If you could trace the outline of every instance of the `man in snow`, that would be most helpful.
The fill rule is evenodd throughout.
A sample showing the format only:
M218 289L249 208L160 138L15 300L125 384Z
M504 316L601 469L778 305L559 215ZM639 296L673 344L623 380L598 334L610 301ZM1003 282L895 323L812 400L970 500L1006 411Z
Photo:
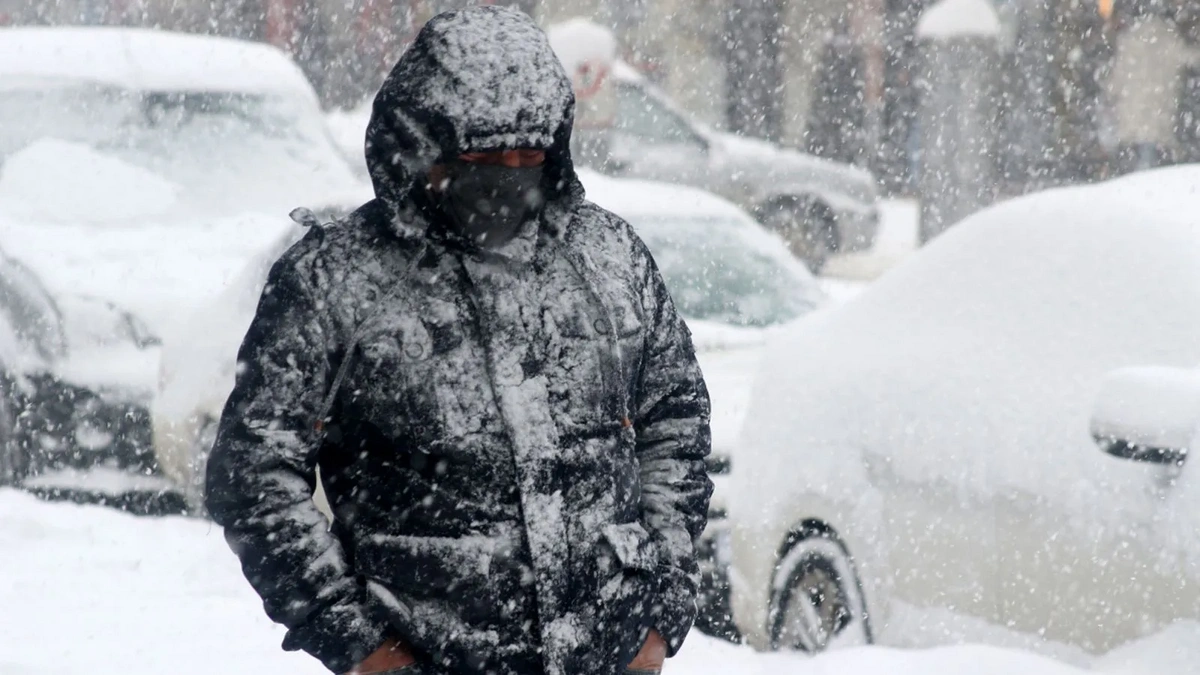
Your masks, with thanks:
M686 326L679 318L649 252L625 222L585 200L568 151L573 117L572 86L543 34L527 16L511 8L483 7L442 14L429 21L376 96L365 149L377 197L339 224L314 228L276 263L240 352L238 381L226 405L207 471L207 504L273 619L289 628L284 649L304 649L333 671L582 675L654 670L681 645L694 617L698 578L692 543L704 527L711 486L703 464L710 447L708 398ZM313 501L318 469L333 516L332 529Z

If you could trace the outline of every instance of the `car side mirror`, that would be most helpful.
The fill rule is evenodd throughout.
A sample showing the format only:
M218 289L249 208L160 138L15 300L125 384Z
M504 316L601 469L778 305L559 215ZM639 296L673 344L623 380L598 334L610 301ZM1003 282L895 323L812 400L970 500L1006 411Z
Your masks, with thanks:
M1137 367L1113 370L1102 381L1090 421L1090 433L1102 451L1116 457L1139 462L1179 467L1184 463L1197 441L1196 435L1200 427L1200 369L1186 369L1167 367Z

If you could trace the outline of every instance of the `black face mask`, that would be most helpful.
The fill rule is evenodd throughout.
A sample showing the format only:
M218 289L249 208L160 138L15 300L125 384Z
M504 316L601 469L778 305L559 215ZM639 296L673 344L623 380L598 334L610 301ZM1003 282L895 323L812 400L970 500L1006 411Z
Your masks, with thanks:
M539 215L544 202L541 186L544 167L511 167L479 164L457 161L447 164L447 182L436 195L440 205L454 231L476 245L487 248L496 248L512 240L518 233L523 224Z

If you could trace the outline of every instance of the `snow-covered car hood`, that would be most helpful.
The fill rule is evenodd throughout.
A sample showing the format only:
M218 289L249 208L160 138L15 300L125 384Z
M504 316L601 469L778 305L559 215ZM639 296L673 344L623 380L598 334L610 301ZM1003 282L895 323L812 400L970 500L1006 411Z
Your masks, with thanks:
M866 205L873 207L878 200L878 191L873 176L863 169L781 147L765 141L701 127L702 131L743 183L773 190L780 194L820 194L834 209L861 210ZM755 201L760 202L772 195L762 194Z
M818 494L845 504L859 503L878 477L920 485L938 485L969 501L1030 497L1053 512L1072 514L1076 527L1125 526L1141 512L1157 512L1163 550L1200 552L1194 517L1200 502L1200 475L1186 466L1179 484L1157 504L1147 489L1146 468L1101 454L1089 434L1089 414L1104 375L1115 368L1137 365L1193 367L1200 361L1200 235L1193 214L1200 210L1200 167L1183 167L1082 187L1050 191L998 205L959 224L848 303L815 312L767 348L739 447L732 513L747 524L766 522L798 493Z
M258 253L274 244L293 225L286 212L299 205L322 211L350 211L374 196L369 183L345 178L349 171L331 172L343 178L310 190L302 186L273 186L264 178L263 204L274 204L278 211L250 211L219 217L191 213L178 198L181 188L147 169L79 143L44 138L8 157L0 171L0 248L32 268L55 297L80 292L112 302L146 322L155 333L170 331L191 312L211 299ZM312 200L294 204L292 198Z
M87 295L67 294L55 298L60 311L67 347L65 355L52 364L51 371L63 380L101 394L149 404L155 393L161 341L144 323L114 303Z
M0 216L0 247L35 270L54 296L83 292L115 303L147 323L159 335L171 331L192 312L213 300L254 255L275 243L286 229L295 225L285 216L246 215L213 222L105 225L85 224L43 224L8 220Z

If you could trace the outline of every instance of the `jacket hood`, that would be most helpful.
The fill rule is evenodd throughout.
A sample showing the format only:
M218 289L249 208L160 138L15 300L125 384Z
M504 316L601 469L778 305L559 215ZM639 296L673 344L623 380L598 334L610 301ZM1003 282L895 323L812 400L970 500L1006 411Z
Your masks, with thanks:
M569 149L575 103L571 82L541 29L524 12L508 7L486 6L442 13L430 20L396 64L376 96L366 134L366 160L377 197L388 207L394 227L402 234L422 234L427 224L412 201L413 189L433 164L464 152L524 148L546 150L547 212L566 197L581 196L583 192L574 170Z

